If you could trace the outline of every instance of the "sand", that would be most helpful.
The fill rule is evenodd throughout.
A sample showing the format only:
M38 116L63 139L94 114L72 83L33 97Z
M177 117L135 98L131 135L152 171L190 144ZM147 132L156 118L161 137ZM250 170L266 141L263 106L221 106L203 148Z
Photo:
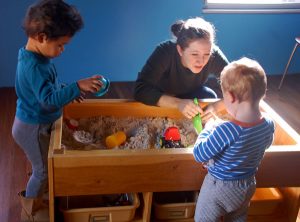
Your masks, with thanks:
M113 149L160 149L160 145L159 141L165 129L171 126L176 126L179 130L183 147L188 147L193 146L197 138L197 135L193 126L192 120L186 119L175 120L170 118L154 117L139 118L133 117L120 118L105 116L101 116L97 117L78 119L79 127L75 130L70 129L64 121L63 128L62 143L62 147L66 149L86 150L97 149L107 149L105 143L105 138L110 135L119 131L124 131L127 138L125 142L119 146ZM75 138L78 139L83 142L78 142Z

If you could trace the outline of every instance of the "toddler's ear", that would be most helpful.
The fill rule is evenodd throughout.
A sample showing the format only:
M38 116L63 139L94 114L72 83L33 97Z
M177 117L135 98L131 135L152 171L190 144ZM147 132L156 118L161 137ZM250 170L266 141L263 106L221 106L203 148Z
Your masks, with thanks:
M231 103L234 103L237 99L235 95L233 94L235 93L229 92L230 99Z
M36 40L40 43L45 43L43 42L47 41L47 35L44 33L39 33L36 38Z

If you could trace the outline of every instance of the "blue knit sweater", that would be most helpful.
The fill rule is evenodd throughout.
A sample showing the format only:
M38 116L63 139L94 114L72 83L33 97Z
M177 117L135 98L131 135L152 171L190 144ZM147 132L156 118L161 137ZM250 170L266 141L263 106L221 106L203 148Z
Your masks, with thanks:
M62 107L72 101L80 95L80 91L76 82L62 88L58 82L55 67L51 60L39 54L29 51L22 47L19 51L16 75L15 86L17 97L16 117L22 121L31 124L36 124L51 123L58 119L62 112Z

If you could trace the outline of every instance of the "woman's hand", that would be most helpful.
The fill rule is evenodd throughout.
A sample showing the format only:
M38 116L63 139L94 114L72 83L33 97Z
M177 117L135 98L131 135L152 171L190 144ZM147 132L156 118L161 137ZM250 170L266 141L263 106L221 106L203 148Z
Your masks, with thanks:
M102 86L102 82L100 81L101 77L101 75L94 75L94 76L84 79L78 80L77 83L79 88L81 92L85 93L86 92L94 93L98 91Z
M194 104L193 100L189 99L181 99L178 104L178 108L182 114L186 117L190 119L192 118L199 113L202 114L203 112L203 111L199 105Z
M194 103L192 99L182 99L175 97L167 95L162 95L159 100L157 104L158 106L162 107L166 107L178 109L184 116L190 119L192 118L199 113L202 114L203 112L203 111L200 106L199 106L195 104Z

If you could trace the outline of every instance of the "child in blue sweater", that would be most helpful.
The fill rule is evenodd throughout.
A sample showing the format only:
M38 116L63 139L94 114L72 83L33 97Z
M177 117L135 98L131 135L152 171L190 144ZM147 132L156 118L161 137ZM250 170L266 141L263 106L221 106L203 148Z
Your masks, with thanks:
M20 193L23 201L30 201L36 203L36 199L41 197L47 187L47 158L51 127L53 122L61 116L63 106L75 100L82 101L84 94L88 92L94 93L100 89L102 84L99 80L100 76L96 75L88 78L79 80L63 87L58 82L56 69L51 59L60 56L64 50L64 46L69 43L75 33L83 27L83 20L76 8L68 4L61 0L43 0L29 7L24 22L23 27L28 37L27 44L19 50L15 86L17 97L16 115L12 129L12 134L15 141L24 151L32 166L32 174L27 184L26 191ZM27 209L25 213L28 218L34 214Z
M255 191L256 187L255 174L267 148L272 144L274 133L274 122L269 118L261 113L259 106L260 101L265 95L267 84L265 73L263 69L256 61L247 58L243 58L227 65L221 73L220 78L225 107L227 111L231 116L232 120L216 123L209 120L204 129L199 135L194 147L194 156L196 161L206 163L208 172L202 185L196 206L195 221L200 222L207 222L220 221L221 216L226 221L246 221L248 208L250 200Z

